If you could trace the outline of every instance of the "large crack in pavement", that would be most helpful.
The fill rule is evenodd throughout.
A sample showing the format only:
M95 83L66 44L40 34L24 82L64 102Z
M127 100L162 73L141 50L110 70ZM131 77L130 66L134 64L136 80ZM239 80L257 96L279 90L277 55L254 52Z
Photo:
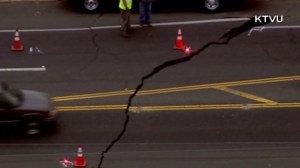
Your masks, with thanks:
M128 100L127 106L125 112L126 117L121 131L116 138L112 140L112 141L101 154L101 157L97 168L101 168L103 162L105 157L105 154L109 152L112 147L120 140L125 133L126 132L130 117L129 112L129 110L131 106L132 101L137 94L142 88L144 85L145 81L161 71L162 70L171 66L185 62L190 60L197 55L207 49L211 46L216 45L227 45L232 39L245 32L257 26L260 26L268 23L257 23L255 22L255 18L250 18L250 20L241 25L241 26L233 28L227 32L217 41L208 42L196 51L193 51L183 57L180 58L167 61L156 67L149 73L142 77L141 80L140 84L138 84L135 90L131 95Z

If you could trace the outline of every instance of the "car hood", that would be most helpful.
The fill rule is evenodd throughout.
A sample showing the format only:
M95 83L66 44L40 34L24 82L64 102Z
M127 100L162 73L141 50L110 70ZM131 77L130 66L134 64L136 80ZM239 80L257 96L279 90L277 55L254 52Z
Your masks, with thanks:
M21 92L23 96L23 101L21 105L21 106L18 107L18 109L26 110L30 110L47 111L51 111L53 108L52 102L48 94L42 92L27 90L21 90Z

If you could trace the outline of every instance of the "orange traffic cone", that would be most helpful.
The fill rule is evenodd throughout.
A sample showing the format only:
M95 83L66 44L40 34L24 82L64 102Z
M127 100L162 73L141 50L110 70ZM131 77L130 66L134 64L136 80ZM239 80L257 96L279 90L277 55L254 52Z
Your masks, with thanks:
M23 51L24 50L24 46L23 46L19 36L19 30L17 29L16 28L14 40L12 45L11 48L12 51Z
M78 151L76 159L74 162L74 167L86 167L86 161L83 156L82 149L82 145L79 145L78 147Z
M174 49L178 50L182 50L185 49L186 46L185 45L183 39L182 33L180 28L179 27L178 32L177 39L175 45L174 44Z

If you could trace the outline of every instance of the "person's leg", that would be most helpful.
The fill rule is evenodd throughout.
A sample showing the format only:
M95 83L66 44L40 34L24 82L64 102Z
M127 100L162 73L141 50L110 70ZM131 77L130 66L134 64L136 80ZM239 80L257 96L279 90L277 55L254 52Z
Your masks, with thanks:
M145 7L145 2L139 2L139 11L140 15L139 20L140 20L140 24L142 27L145 23L145 19L146 15L145 14L145 9L146 5Z
M148 2L145 7L145 24L148 24L146 25L151 26L151 14L152 6L152 2Z
M124 32L125 30L125 19L124 10L120 10L121 20L121 31Z
M126 31L128 32L131 26L130 21L131 14L129 10L127 10L126 13Z
M129 23L128 20L128 11L124 10L121 10L121 20L122 18L121 28L122 36L126 37L129 36L127 32L128 30L127 31Z

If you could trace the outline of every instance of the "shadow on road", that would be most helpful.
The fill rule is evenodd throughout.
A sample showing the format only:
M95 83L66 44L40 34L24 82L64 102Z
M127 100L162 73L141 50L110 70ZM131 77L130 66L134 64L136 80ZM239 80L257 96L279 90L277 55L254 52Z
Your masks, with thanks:
M56 134L60 132L60 129L59 124L50 125L44 126L42 127L42 131L40 134L36 135L29 135L25 134L24 130L21 125L15 124L7 124L5 125L1 125L0 128L0 139L2 140L1 143L4 143L6 141L5 143L9 143L12 141L10 140L20 140L35 139L40 138L51 137Z

